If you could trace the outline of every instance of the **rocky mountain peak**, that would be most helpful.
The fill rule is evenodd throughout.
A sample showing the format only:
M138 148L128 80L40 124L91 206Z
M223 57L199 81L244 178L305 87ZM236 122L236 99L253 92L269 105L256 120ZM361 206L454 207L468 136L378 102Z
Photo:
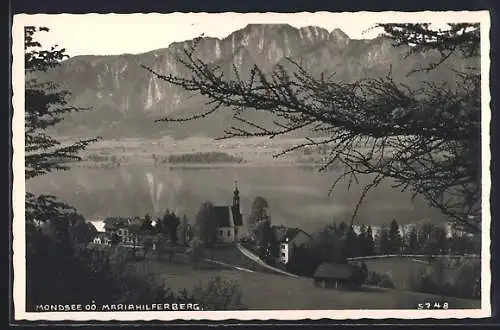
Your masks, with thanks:
M330 34L330 39L337 44L337 46L341 47L341 48L345 47L349 43L350 39L348 35L340 29L339 28L335 28Z
M194 96L155 77L142 68L141 64L149 66L159 73L186 76L191 73L175 58L193 45L193 39L172 43L164 48L136 55L90 56L79 56L71 58L47 74L48 78L72 92L76 106L90 107L94 110L70 117L60 125L62 130L69 133L78 132L84 134L95 131L99 135L110 135L110 126L116 127L116 135L130 134L143 135L147 134L174 135L180 133L183 137L199 133L209 136L217 136L222 133L224 124L231 120L231 112L223 113L212 122L208 121L202 125L186 126L166 129L164 125L154 125L154 117L179 114L183 117L188 113L199 111L205 107L205 99ZM336 80L351 81L365 77L386 74L390 65L396 75L403 76L417 62L401 62L401 49L393 48L390 39L380 37L370 40L350 39L348 35L338 28L330 32L323 28L315 26L296 28L288 24L250 24L224 38L203 37L198 41L195 55L205 61L219 67L227 78L234 77L233 67L237 68L239 76L244 80L253 65L257 65L264 71L269 73L279 65L286 65L288 56L301 63L312 74L335 73Z

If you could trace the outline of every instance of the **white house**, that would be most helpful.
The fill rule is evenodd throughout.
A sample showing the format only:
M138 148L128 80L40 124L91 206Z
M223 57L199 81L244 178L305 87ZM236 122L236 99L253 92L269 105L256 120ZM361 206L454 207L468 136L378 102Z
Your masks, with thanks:
M94 237L93 242L94 244L101 245L111 245L111 240L105 232L98 232L96 236Z
M282 226L274 226L273 229L278 242L279 242L279 261L284 264L288 264L292 260L295 248L303 245L311 241L311 236L302 230L298 228L290 228Z

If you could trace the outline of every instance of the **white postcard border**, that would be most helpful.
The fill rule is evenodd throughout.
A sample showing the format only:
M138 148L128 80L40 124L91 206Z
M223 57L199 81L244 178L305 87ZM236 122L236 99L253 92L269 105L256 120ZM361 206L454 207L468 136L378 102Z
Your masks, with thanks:
M87 15L90 24L93 17L97 15L121 15L119 14L20 14L14 16L12 31L12 48L13 64L12 68L13 102L12 136L13 154L13 179L12 204L14 217L13 222L13 257L14 275L13 286L14 312L15 320L80 321L101 320L145 321L154 320L226 320L231 319L244 320L357 319L423 319L427 318L446 319L483 318L491 316L491 300L490 296L491 284L490 226L491 218L489 212L483 212L482 227L482 265L481 308L462 310L330 310L221 311L137 312L53 312L31 313L25 311L26 277L24 264L25 260L25 202L24 119L22 109L24 109L24 62L23 25L43 25L52 18L59 15ZM379 22L463 22L479 22L481 26L482 146L483 171L482 176L482 210L490 211L490 192L491 188L490 169L490 122L491 118L489 81L490 61L490 17L488 11L404 12L382 12L335 13L334 15L353 15L353 20L376 16ZM264 13L270 17L312 13ZM218 15L245 15L238 13L219 13ZM136 15L146 14L126 14L132 21Z

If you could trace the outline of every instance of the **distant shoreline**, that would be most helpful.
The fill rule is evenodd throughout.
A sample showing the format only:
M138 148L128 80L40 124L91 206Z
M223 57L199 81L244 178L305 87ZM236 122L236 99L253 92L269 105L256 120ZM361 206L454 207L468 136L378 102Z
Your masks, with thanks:
M117 169L116 168L132 166L145 166L158 168L177 169L202 169L225 168L248 168L271 167L291 167L309 169L317 169L321 168L321 165L311 163L311 164L306 163L288 162L253 162L231 163L232 162L224 163L212 163L208 164L204 163L167 164L155 164L148 161L147 163L139 161L125 162L122 163L118 166L114 166L106 167L101 165L108 163L94 163L90 164L82 161L75 163L75 168Z

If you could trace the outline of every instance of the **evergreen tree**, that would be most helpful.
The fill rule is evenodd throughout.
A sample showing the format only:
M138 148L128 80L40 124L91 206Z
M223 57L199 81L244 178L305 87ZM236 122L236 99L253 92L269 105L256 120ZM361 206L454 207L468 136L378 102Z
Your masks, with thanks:
M360 255L359 251L359 247L357 243L357 236L354 230L354 226L349 226L345 235L346 237L346 245L345 249L347 258L356 257Z
M368 256L374 255L375 253L375 245L373 235L372 227L370 226L368 226L366 234L366 250L365 254Z
M453 231L451 239L450 237L451 242L450 244L453 252L457 254L465 254L467 250L467 244L468 246L467 240L467 236L459 233L460 232L454 231Z
M171 211L167 208L165 212L165 213L161 219L161 229L163 234L168 237L169 235L169 224L168 224L170 217Z
M188 243L194 238L194 230L192 226L188 223L187 226L186 235L186 239Z
M391 246L390 247L389 233L386 227L382 226L379 231L378 236L378 250L380 254L390 254L390 250Z
M43 31L48 33L49 28L43 27L25 26L24 31L25 71L25 176L27 180L37 176L46 174L59 170L69 170L71 162L80 160L78 153L86 148L90 143L98 139L88 139L64 144L48 134L48 130L61 122L68 113L87 110L68 104L71 95L69 91L63 90L58 85L51 81L41 81L39 77L41 73L47 72L56 67L67 57L65 50L53 47L48 50L42 48L41 44L35 39L35 33ZM33 226L37 222L45 222L57 218L63 226L67 215L76 212L75 208L57 200L56 196L41 195L37 196L27 191L25 209L27 226ZM64 225L69 227L69 222Z
M332 261L335 263L347 263L347 258L349 254L349 253L347 249L347 235L343 235L345 236L339 237L337 236L334 241L334 247L332 253Z
M178 233L179 243L184 246L186 246L187 245L189 241L188 237L189 225L186 215L184 215L180 224L178 228Z
M313 254L319 258L317 259L325 262L333 261L333 253L335 245L335 239L336 241L335 233L332 228L334 226L327 226L313 235L313 238L311 248Z
M357 236L357 245L358 255L361 256L366 256L368 247L367 246L368 243L367 238L367 234L366 230L368 229L366 227L363 223L360 227L360 232Z
M434 226L433 230L431 234L431 238L434 248L433 246L433 251L435 254L439 254L445 252L447 249L447 235L446 230L444 226L438 225L439 226Z
M163 225L166 230L167 233L170 240L172 244L177 244L178 240L178 228L181 222L181 221L177 215L173 212L169 212L165 214L163 221L164 225Z
M46 72L59 65L67 56L64 49L53 47L49 50L41 50L41 44L34 39L35 32L50 30L46 28L38 28L31 26L26 26L24 30L25 40L25 169L25 175L27 179L57 170L66 170L70 168L70 163L82 159L77 153L84 149L92 142L96 141L96 139L81 140L74 143L64 144L47 134L47 129L52 127L61 122L68 113L85 110L85 108L79 108L69 104L70 92L62 89L52 81L41 81L36 77L42 72Z
M72 207L52 196L46 195L36 195L27 191L25 196L26 246L26 280L27 284L26 301L29 307L34 304L66 299L66 303L75 299L72 295L84 294L78 280L86 271L79 271L84 267L75 256L75 244L83 244L92 234L92 228L81 226L80 222L71 224L71 216L79 217L78 212ZM72 162L80 160L79 152L97 139L82 140L72 143L64 143L49 134L49 130L61 122L68 113L86 110L69 104L70 92L62 89L52 81L43 81L40 77L45 73L58 66L67 56L64 49L53 47L46 49L36 40L35 34L42 31L49 32L48 28L43 27L25 26L24 31L25 115L25 178L29 180L37 176L46 174L59 170L69 170ZM38 228L39 224L46 224L53 236L47 236Z
M205 255L205 250L206 242L203 241L197 237L196 237L189 243L189 247L186 251L186 253L190 260L194 268L196 269L201 261L202 261Z
M432 233L434 229L434 225L430 223L426 222L428 223L424 223L419 227L418 236L419 244L423 253L425 254L429 254L429 255L434 253L435 245L432 239Z
M418 253L420 249L419 250L418 234L417 229L414 225L409 232L408 245L409 252L414 253Z
M132 236L133 246L133 250L132 255L134 260L136 259L137 245L143 233L144 223L138 218L137 218L127 225L127 229L128 229Z
M338 227L336 222L333 222L331 226L328 227L329 231L332 231L330 232L334 235L337 235L338 231Z
M158 259L161 259L161 257L165 248L166 239L164 234L160 232L158 232L154 235L153 240L153 242L155 247L155 251Z
M247 228L251 234L252 233L260 221L269 220L269 215L267 210L269 206L267 201L264 197L258 196L252 201L251 210L246 222L247 224Z
M141 228L141 232L144 234L148 235L152 235L153 231L152 219L150 215L148 214L146 214L142 222Z
M217 230L213 212L213 205L210 201L205 201L200 207L196 215L195 220L195 224L194 233L195 237L196 237L207 245L215 243L217 235L216 229Z
M267 256L268 251L275 239L273 230L268 220L264 220L259 222L258 222L254 230L254 235L256 239L256 247L258 252L261 257Z
M162 219L158 217L157 217L155 221L154 230L153 230L155 235L160 233L164 234L163 231Z
M337 232L337 236L342 237L348 232L348 228L347 224L343 221L341 221L338 226L337 229L336 234Z
M389 253L395 254L399 254L401 251L402 240L399 228L399 226L394 218L390 223L389 236Z

